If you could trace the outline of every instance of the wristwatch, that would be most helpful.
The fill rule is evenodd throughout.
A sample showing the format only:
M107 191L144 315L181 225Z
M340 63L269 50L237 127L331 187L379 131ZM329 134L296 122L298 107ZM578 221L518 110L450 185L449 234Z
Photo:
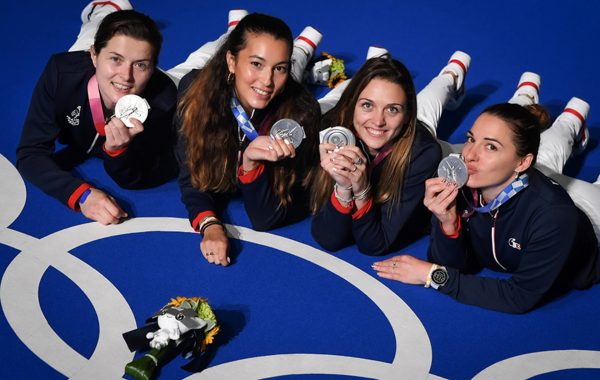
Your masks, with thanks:
M445 267L434 264L430 276L430 286L434 289L438 289L446 284L449 278L448 272Z

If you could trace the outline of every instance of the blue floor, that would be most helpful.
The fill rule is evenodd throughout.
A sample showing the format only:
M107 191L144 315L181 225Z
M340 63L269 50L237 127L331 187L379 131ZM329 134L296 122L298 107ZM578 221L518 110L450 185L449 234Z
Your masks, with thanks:
M235 242L234 265L224 268L208 265L199 253L199 236L190 232L175 181L154 189L138 191L121 190L105 175L100 162L92 160L82 165L81 174L103 184L128 205L136 218L113 228L96 226L26 183L26 197L13 167L0 166L0 266L2 311L0 315L0 379L116 378L129 359L120 334L141 324L173 296L208 296L223 326L217 349L206 355L207 370L191 378L283 378L287 379L356 378L473 378L600 379L600 285L586 291L575 291L526 315L508 315L464 305L434 291L379 279L370 267L373 260L350 247L334 254L321 251L311 237L309 220L264 234L248 231L249 222L239 201L231 202L227 214L232 233L242 233ZM522 71L534 71L542 75L541 102L555 118L573 95L584 99L592 105L587 124L591 134L588 152L571 160L564 173L593 182L600 173L600 76L596 75L599 60L600 4L587 1L449 1L333 3L318 2L230 1L211 2L192 0L184 2L134 2L136 8L159 21L165 41L159 62L164 69L176 65L202 43L214 39L225 30L228 9L243 8L282 17L297 35L305 25L313 25L325 35L319 49L344 59L350 75L360 67L369 45L382 45L409 67L419 90L437 74L454 50L464 50L472 56L465 101L460 109L443 115L439 137L458 144L483 107L510 99ZM14 164L16 147L32 90L50 54L68 49L78 33L83 3L71 0L58 2L3 2L0 6L4 54L0 66L4 74L0 109L5 121L0 133L0 161ZM191 375L179 368L186 362L178 357L161 371L161 378L183 378ZM425 237L402 251L424 258L427 241ZM26 199L22 210L14 204Z

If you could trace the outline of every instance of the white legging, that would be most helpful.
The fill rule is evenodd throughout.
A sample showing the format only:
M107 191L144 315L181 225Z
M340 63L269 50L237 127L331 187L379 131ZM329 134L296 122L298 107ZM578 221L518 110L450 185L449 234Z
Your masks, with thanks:
M216 40L206 43L189 55L185 61L170 69L164 72L178 85L181 78L193 69L202 69L226 39L228 33L226 32ZM79 34L75 42L68 51L74 51L89 50L94 43L94 38L97 30L104 17L108 14L116 11L110 7L95 12L92 18L82 24Z
M195 51L190 54L185 61L168 70L164 71L173 81L178 86L181 78L194 69L202 69L225 41L229 33L229 30L214 41L207 42ZM105 10L97 11L91 19L83 23L76 41L68 51L79 51L83 50L87 51L93 45L95 34L103 18L108 14L116 10L107 6ZM300 80L308 62L308 58L305 52L295 46L293 47L292 58L294 65L292 74L294 79Z
M593 183L566 176L562 172L567 161L571 156L576 135L581 127L581 121L571 113L563 112L548 129L542 133L536 164L536 168L561 185L567 191L578 208L582 210L592 222L596 236L600 242L600 177ZM508 102L525 106L535 103L532 99L526 96L515 96Z

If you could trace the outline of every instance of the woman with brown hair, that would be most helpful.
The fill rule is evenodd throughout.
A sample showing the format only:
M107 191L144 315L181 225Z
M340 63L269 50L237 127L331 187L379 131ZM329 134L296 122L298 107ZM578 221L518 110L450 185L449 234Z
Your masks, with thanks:
M213 57L201 71L194 70L183 78L179 86L180 96L177 119L180 135L177 153L180 164L179 184L192 226L203 235L200 249L209 262L222 265L229 265L227 236L218 215L227 199L239 191L254 230L266 230L297 221L309 214L305 195L314 169L313 161L316 156L316 135L320 114L318 104L305 88L292 79L290 72L293 41L290 29L282 20L267 15L254 13L244 17L230 33ZM269 134L274 123L283 118L293 119L303 127L304 132L296 130L289 135Z
M166 75L156 68L163 38L156 23L149 17L131 9L131 4L125 0L115 0L111 2L90 2L83 10L81 31L76 42L67 53L56 54L51 57L34 90L17 151L17 166L22 176L46 193L88 218L103 224L116 224L130 216L113 196L91 179L80 178L73 170L84 161L94 157L102 160L106 172L121 188L136 189L155 187L176 177L177 165L172 148L175 138L172 122L176 107L176 88ZM135 110L130 113L117 111L120 99L127 100L122 110Z
M371 255L381 255L406 244L424 234L430 215L422 203L425 190L424 182L434 174L441 157L441 149L433 134L442 111L449 101L460 95L470 58L466 53L456 52L441 73L417 96L410 73L402 63L386 55L369 59L346 86L339 100L323 117L322 125L324 129L336 126L346 126L357 141L356 145L349 144L341 147L325 141L319 145L321 167L313 185L311 208L313 212L312 235L323 248L334 251L355 243L361 252ZM329 106L333 97L329 94L322 105Z

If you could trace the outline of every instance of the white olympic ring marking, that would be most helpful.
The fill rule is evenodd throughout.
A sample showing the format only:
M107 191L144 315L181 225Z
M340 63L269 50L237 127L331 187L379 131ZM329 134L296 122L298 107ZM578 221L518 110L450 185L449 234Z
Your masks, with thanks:
M175 218L137 218L115 226L103 226L94 222L65 229L38 240L32 238L21 247L22 252L18 254L8 267L0 285L0 295L7 320L15 332L27 347L51 366L69 377L112 377L121 375L124 365L132 357L121 337L121 333L135 328L135 319L123 296L106 278L82 261L68 253L69 250L96 240L124 234L154 231L177 232L192 232L187 220ZM336 365L331 368L339 368L341 374L355 375L354 370L361 374L381 378L397 377L398 370L412 377L427 377L431 361L431 347L425 330L410 308L394 293L377 280L344 261L312 247L286 238L241 227L227 226L230 233L234 238L272 247L312 262L344 278L366 294L384 312L391 324L397 343L396 354L392 364L351 358L341 358L342 366ZM57 336L47 323L37 301L37 292L42 275L49 266L53 266L79 286L89 299L98 314L100 333L97 347L89 361L73 350ZM300 373L316 373L324 364L322 359L335 357L328 355L308 355L322 360L305 362L302 368L295 368ZM271 376L269 371L281 372L286 367L270 368L259 366L254 363L252 367L263 369L261 377ZM228 363L237 372L244 363L253 364L247 361ZM223 365L215 367L212 373L231 368ZM126 310L116 317L110 310ZM364 367L365 362L379 365ZM348 365L348 361L358 361L353 365ZM24 280L22 273L29 273ZM24 292L30 296L23 297Z
M161 231L191 232L186 220L169 218L167 223L161 223L163 218L136 219L119 226L106 227L93 223L73 227L39 239L7 228L19 215L25 204L26 190L22 179L12 164L0 153L0 171L4 179L0 184L0 242L22 251L7 268L0 284L0 298L6 318L17 335L30 350L55 369L72 378L120 377L122 373L123 364L133 357L125 348L119 334L135 327L135 320L127 303L122 296L106 278L83 262L68 253L68 249L102 238L129 233ZM73 350L56 335L45 319L37 298L40 278L50 265L60 271L77 284L91 301L98 314L100 334L95 352L89 360ZM218 378L233 373L245 373L248 379L263 376L266 368L272 376L291 374L315 373L317 367L322 374L340 374L346 372L359 376L382 378L398 376L395 367L403 364L398 358L403 355L399 347L393 364L358 358L329 355L295 354L270 356L240 360L209 368L201 373L192 375L187 378ZM504 377L525 378L561 370L583 368L600 368L600 351L559 350L525 354L501 361L481 371L473 379L482 380ZM344 278L350 272L359 272L359 282L365 281L368 289L374 279L347 263L323 252L307 247L319 253L312 252L310 261L318 265L335 265L333 272ZM272 246L274 236L283 245L278 248L284 252L291 241L305 251L307 246L291 240L238 227L228 226L229 232L237 238L260 244L267 242ZM109 315L115 306L125 312L119 316ZM431 360L431 350L428 344L427 368ZM394 328L397 343L402 335ZM377 297L379 286L374 286L375 294L365 294ZM411 321L417 317L409 310L408 316ZM407 361L415 351L405 352ZM430 373L428 379L443 379ZM302 253L294 255L307 259ZM103 289L102 295L94 289ZM399 298L401 307L407 307ZM384 293L391 291L383 286ZM167 224L172 229L164 229ZM382 293L379 298L386 299Z
M22 178L14 166L4 156L0 154L0 171L2 180L0 182L0 228L6 228L16 220L24 207L26 200L26 188Z
M591 369L600 369L600 351L574 350L557 350L553 351L535 352L517 356L498 362L485 369L475 376L472 380L515 379L526 379L543 374L562 370L586 368Z

